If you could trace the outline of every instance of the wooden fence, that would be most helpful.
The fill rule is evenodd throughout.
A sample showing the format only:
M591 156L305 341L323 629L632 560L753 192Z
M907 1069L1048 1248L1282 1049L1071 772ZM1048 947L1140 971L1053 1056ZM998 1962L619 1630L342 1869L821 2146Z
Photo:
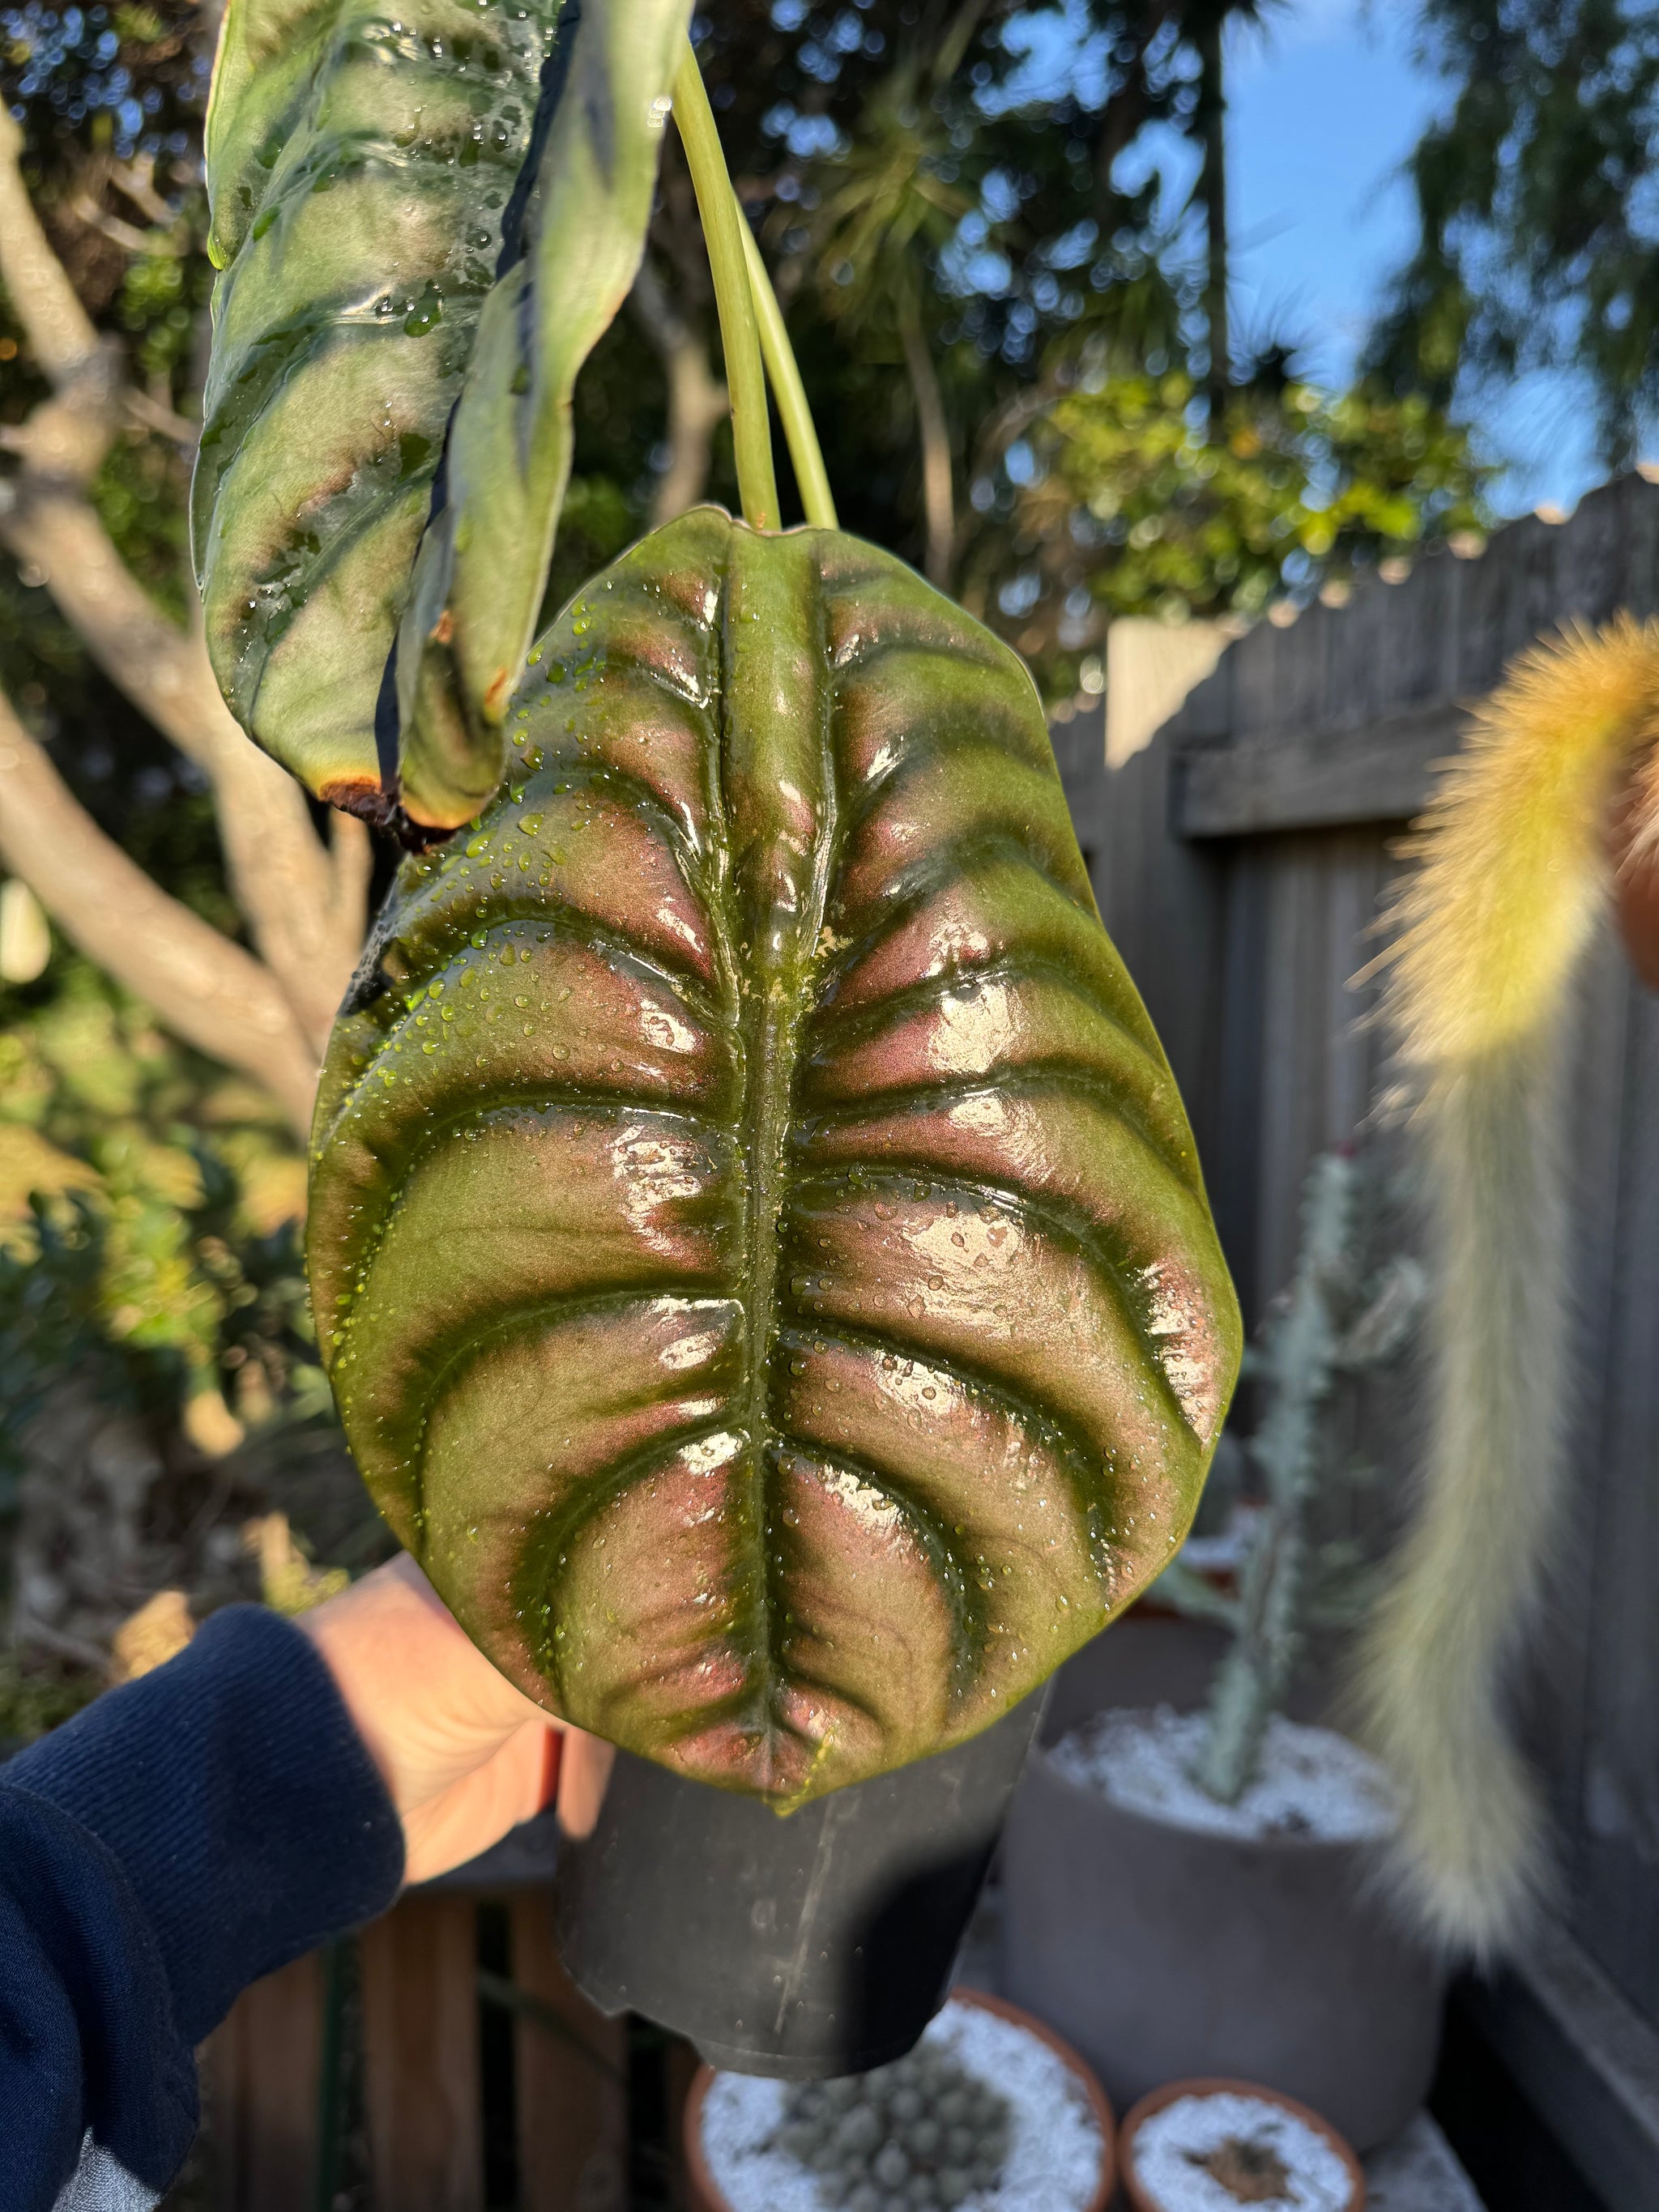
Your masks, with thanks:
M1343 607L1314 607L1286 628L1264 624L1236 644L1144 749L1108 772L1098 711L1056 730L1056 746L1104 915L1163 1034L1191 1109L1224 1242L1251 1322L1290 1274L1297 1239L1297 1193L1316 1152L1389 1121L1384 1042L1349 981L1376 947L1369 933L1395 862L1389 848L1426 796L1432 763L1456 747L1464 704L1490 690L1519 648L1566 623L1659 610L1659 489L1631 477L1592 495L1565 526L1531 518L1504 529L1472 560L1436 551L1397 585L1368 580ZM1528 1684L1527 1723L1553 1796L1561 1846L1557 1911L1522 1971L1467 1994L1484 2034L1612 2207L1659 2203L1659 1004L1632 980L1610 940L1596 949L1580 991L1573 1063L1579 1403L1571 1539ZM1397 1488L1412 1472L1412 1407L1395 1405L1370 1441Z
M507 2206L518 2212L692 2212L679 2145L679 2118L696 2060L688 2044L599 2012L571 1985L558 1960L545 1885L501 1890L438 1888L412 1893L350 1942L302 1959L246 1990L204 2052L204 2136L180 2197L196 2212L477 2212Z

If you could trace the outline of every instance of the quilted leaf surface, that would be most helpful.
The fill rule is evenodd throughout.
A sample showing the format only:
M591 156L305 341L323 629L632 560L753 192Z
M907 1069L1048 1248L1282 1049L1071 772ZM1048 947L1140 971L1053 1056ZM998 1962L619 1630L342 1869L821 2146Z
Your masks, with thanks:
M524 212L522 255L484 302L472 366L457 406L447 449L445 499L424 539L398 647L404 803L422 823L452 827L471 819L494 792L503 769L502 724L539 616L572 457L572 401L578 374L627 295L641 259L675 64L684 40L690 0L572 0L561 32L561 81Z
M558 0L229 0L206 126L216 285L213 346L191 515L211 659L229 705L249 732L319 795L343 803L379 788L375 708L483 300L494 283L514 185L531 143L543 66L551 49Z
M529 1694L584 1727L696 1777L790 1805L967 1737L998 1717L1146 1584L1187 1529L1237 1367L1239 1322L1175 1085L1145 1013L1097 919L1030 680L1009 651L890 556L830 531L765 538L704 508L646 539L588 586L544 639L514 714L510 781L471 835L405 866L335 1036L318 1111L309 1238L319 1332L353 1449L385 1512L474 1638Z

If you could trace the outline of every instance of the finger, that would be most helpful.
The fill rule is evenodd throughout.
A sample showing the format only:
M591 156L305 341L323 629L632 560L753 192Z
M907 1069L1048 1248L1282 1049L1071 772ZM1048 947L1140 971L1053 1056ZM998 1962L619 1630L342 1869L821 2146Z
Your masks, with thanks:
M544 1807L551 1796L557 1770L558 1737L544 1720L538 1718L518 1729L488 1760L404 1816L405 1883L421 1882L468 1862Z
M563 1725L503 1675L460 1626L417 1563L408 1553L402 1553L379 1572L396 1581L424 1611L432 1637L441 1640L449 1665L451 1683L475 1709L479 1722L505 1732L532 1720L557 1728Z
M584 1838L593 1831L615 1759L614 1745L570 1727L564 1735L557 1784L558 1819L562 1832L575 1839Z
M413 1560L405 1555L365 1577L337 1597L311 1610L295 1624L316 1645L332 1672L348 1711L403 1816L434 1798L492 1757L507 1740L528 1724L544 1731L555 1722L503 1678L465 1634Z

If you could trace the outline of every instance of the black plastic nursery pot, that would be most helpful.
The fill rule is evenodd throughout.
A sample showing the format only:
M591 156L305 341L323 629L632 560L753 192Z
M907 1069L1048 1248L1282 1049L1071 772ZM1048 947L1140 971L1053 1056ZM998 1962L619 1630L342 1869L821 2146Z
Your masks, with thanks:
M1047 1698L1043 1689L967 1744L817 1800L782 1819L760 1802L684 1779L637 1757L618 1753L592 1832L561 1843L555 1907L565 1967L585 1994L609 2014L631 2009L687 2038L714 2067L799 2080L864 2072L908 2051L945 2000L961 1944Z

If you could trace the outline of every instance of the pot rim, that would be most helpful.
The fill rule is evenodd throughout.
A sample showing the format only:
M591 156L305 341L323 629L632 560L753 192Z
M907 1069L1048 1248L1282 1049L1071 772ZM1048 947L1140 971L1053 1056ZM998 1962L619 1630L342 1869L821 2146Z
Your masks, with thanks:
M1375 1861L1388 1849L1392 1838L1385 1834L1363 1838L1334 1838L1283 1832L1250 1837L1200 1827L1121 1802L1074 1778L1058 1766L1052 1755L1056 1743L1035 1742L1026 1765L1028 1775L1034 1768L1073 1799L1102 1808L1117 1817L1156 1831L1235 1850L1302 1853L1319 1852L1348 1856L1364 1866ZM1125 1707L1103 1711L1138 1711Z
M1096 2191L1081 2212L1105 2212L1113 2197L1118 2174L1118 2130L1114 2110L1102 2086L1080 2055L1043 2022L1010 2001L975 1989L957 1986L949 1992L945 2002L958 2001L986 2010L1026 2031L1049 2048L1066 2068L1084 2094L1098 2131L1102 2148L1100 2176ZM702 2060L698 2065L687 2095L683 2124L683 2139L696 2212L733 2212L729 2201L715 2185L704 2156L702 2132L702 2109L716 2069Z
M1164 2212L1164 2208L1142 2187L1134 2163L1134 2139L1146 2121L1182 2096L1236 2093L1276 2106L1295 2117L1322 2137L1341 2160L1350 2177L1352 2194L1345 2212L1364 2212L1367 2199L1366 2179L1356 2153L1346 2141L1323 2116L1291 2095L1262 2084L1232 2077L1198 2076L1176 2080L1146 2094L1130 2108L1121 2125L1118 2140L1118 2165L1124 2188L1136 2212Z

